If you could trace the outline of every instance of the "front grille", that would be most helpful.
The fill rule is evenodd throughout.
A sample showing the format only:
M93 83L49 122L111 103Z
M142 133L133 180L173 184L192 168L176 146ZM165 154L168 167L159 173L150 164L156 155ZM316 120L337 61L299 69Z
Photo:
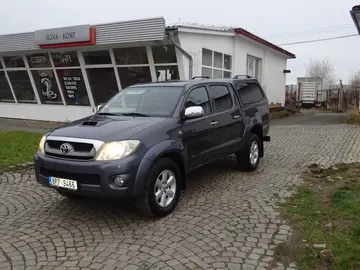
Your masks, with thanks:
M89 143L77 142L73 142L54 140L50 139L46 141L45 147L45 151L46 155L59 158L66 159L81 160L85 161L87 160L91 160L95 157L96 151L93 144ZM68 144L73 148L70 152L64 154L60 150L61 146L65 143Z
M92 144L86 143L73 142L69 142L74 148L75 151L84 152L89 152L92 150L93 146ZM64 143L65 143L64 141L48 140L47 139L47 144L48 144L50 148L56 149L60 149L60 146Z
M40 170L40 174L45 177L49 177L49 176L62 178L72 180L76 180L77 182L81 184L94 185L100 185L100 176L95 174L83 174L66 172L62 171L52 170L45 168L41 167Z

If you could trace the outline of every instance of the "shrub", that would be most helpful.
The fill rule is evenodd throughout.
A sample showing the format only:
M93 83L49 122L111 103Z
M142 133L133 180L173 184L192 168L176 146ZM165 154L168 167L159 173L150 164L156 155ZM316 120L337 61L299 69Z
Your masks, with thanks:
M351 124L360 124L360 114L359 110L355 109L351 109L353 110L349 110L349 115L347 121L346 119L346 123Z

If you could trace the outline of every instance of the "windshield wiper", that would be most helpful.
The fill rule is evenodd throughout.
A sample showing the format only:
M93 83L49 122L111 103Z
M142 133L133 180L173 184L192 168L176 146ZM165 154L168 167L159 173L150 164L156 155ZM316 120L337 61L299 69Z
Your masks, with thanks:
M102 112L96 114L99 115L107 115L118 116L121 114L116 113Z
M131 112L127 113L122 113L122 115L127 116L135 116L146 117L150 117L148 115L140 113L134 112Z

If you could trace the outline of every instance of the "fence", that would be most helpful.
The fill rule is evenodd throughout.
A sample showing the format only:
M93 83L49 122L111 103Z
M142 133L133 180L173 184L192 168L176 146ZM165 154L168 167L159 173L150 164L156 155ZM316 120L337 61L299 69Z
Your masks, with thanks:
M344 111L357 108L359 110L360 100L360 86L356 87L348 85L341 87L335 87L330 89L326 89L317 91L316 98L315 106L318 108L334 111ZM287 85L285 91L285 107L297 107L300 105L298 104L299 98L298 87L295 85Z

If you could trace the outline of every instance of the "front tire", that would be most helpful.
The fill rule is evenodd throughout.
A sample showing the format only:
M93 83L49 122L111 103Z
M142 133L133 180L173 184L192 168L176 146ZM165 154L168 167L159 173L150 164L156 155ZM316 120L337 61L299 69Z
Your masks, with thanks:
M163 217L173 212L179 200L182 186L182 180L180 170L176 163L170 159L166 158L161 158L151 169L149 175L149 181L144 197L136 200L136 206L139 212L147 216Z
M243 151L236 153L237 160L238 166L242 169L246 171L253 171L257 169L259 165L260 159L260 151L262 146L261 142L259 138L256 134L252 133L251 133L245 146L244 147Z

